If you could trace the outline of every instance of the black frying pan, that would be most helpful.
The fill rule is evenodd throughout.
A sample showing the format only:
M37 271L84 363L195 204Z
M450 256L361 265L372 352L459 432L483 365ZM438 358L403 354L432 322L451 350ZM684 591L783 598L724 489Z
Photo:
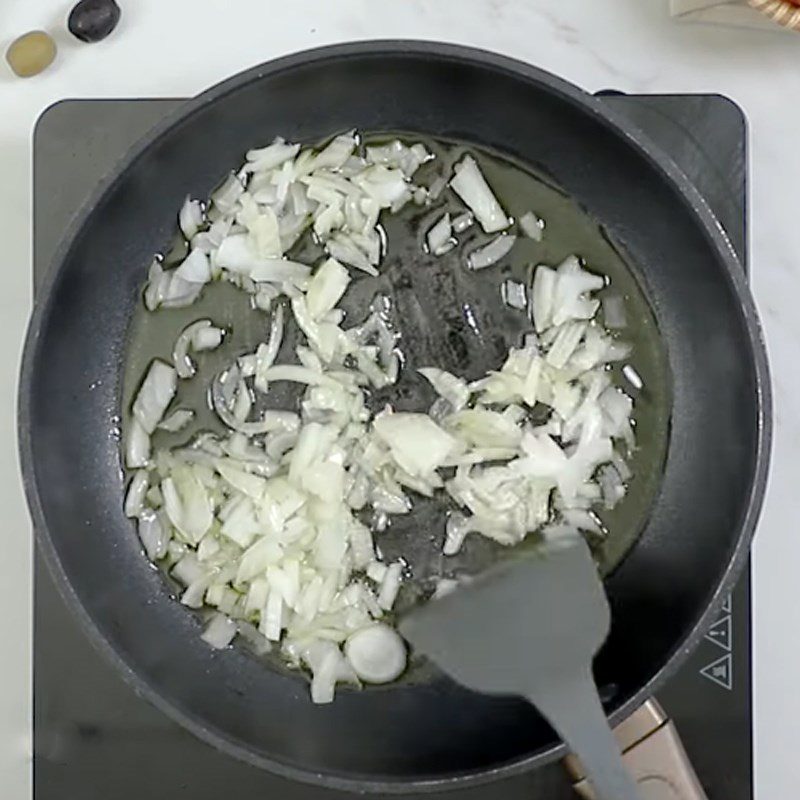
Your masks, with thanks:
M764 492L770 441L770 402L767 363L756 312L730 246L702 199L668 159L626 122L580 90L527 65L490 54L437 44L383 42L338 46L291 56L248 71L204 93L164 122L129 154L84 210L57 254L57 265L38 299L24 353L19 410L20 445L26 489L39 541L63 592L100 648L111 657L138 691L199 736L231 754L293 778L358 790L411 791L468 784L529 769L563 753L551 730L524 701L474 695L443 678L376 691L343 692L330 707L313 707L302 679L272 671L240 651L211 652L198 638L199 622L172 599L163 578L145 562L131 524L122 514L123 480L117 436L127 327L141 288L144 264L173 234L175 212L187 193L203 197L252 144L279 135L312 143L343 129L415 131L484 145L541 169L589 209L631 258L664 337L673 386L671 435L661 488L639 541L606 582L614 616L611 635L595 665L599 684L613 688L607 709L615 722L636 708L674 671L700 637L745 560Z

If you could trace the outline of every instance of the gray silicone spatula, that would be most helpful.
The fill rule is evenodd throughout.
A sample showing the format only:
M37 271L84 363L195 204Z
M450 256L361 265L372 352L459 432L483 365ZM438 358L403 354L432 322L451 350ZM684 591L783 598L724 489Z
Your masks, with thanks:
M599 800L642 800L622 762L620 752L601 705L592 674L592 660L608 634L610 622L609 604L587 545L578 536L554 547L544 555L525 554L487 572L466 586L411 613L400 625L401 631L417 650L427 655L458 682L482 693L521 695L535 705L580 760Z

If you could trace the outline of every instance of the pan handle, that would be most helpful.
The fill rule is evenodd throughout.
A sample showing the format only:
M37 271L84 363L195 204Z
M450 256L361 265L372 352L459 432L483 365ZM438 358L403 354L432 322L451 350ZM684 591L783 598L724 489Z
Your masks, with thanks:
M651 700L620 724L614 731L623 753L623 760L636 782L644 800L708 800L681 742L675 727L655 700ZM576 792L586 800L595 800L580 763L573 755L565 759L565 767L573 780Z

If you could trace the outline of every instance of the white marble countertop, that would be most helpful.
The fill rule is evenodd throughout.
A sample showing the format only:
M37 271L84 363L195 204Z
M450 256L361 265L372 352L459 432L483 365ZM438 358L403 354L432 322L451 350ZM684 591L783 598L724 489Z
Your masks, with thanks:
M102 44L88 46L69 40L62 23L70 4L60 0L2 0L2 48L15 36L31 28L60 29L58 60L44 75L22 82L0 65L0 240L3 244L0 356L0 504L4 512L3 555L0 561L0 607L4 607L5 644L0 662L0 791L7 800L30 797L30 595L31 534L18 474L14 409L19 355L31 300L31 133L36 118L51 102L68 97L189 96L244 68L288 52L329 43L368 38L419 38L451 41L496 50L546 68L590 90L614 88L629 92L715 92L729 95L745 109L751 123L751 247L753 288L766 328L775 383L776 419L774 462L767 501L755 547L755 741L757 800L780 800L795 795L800 762L789 750L800 738L800 604L795 604L800 547L798 527L800 464L800 416L793 411L800 388L800 312L800 213L797 198L800 182L798 82L800 78L800 35L681 24L668 17L668 0L448 0L296 0L282 4L251 0L223 3L213 0L119 0L124 17L115 35ZM230 45L218 44L219 32L224 29Z

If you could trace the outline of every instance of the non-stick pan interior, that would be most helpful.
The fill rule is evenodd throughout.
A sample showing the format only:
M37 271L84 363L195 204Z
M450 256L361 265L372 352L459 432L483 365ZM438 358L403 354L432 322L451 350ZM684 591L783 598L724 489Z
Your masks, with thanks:
M343 129L415 131L489 147L549 175L591 212L634 263L664 339L672 382L672 430L661 489L639 543L607 582L613 613L613 632L596 665L599 684L615 688L607 708L613 712L635 698L680 649L725 577L743 533L748 533L761 441L763 363L750 307L730 269L732 259L706 210L696 207L634 138L609 123L595 103L550 77L504 59L431 45L361 45L297 56L253 71L211 91L126 162L61 253L59 271L42 296L27 344L21 400L22 454L35 523L51 562L104 648L114 653L140 689L201 736L254 762L310 780L412 786L513 771L552 754L558 740L532 709L519 700L475 696L444 679L362 693L346 692L330 707L312 707L303 678L272 672L239 651L211 652L198 638L199 622L171 599L160 575L145 562L120 502L123 484L119 453L120 390L127 332L148 259L172 235L175 211L187 193L203 197L250 145L279 135L312 143Z

